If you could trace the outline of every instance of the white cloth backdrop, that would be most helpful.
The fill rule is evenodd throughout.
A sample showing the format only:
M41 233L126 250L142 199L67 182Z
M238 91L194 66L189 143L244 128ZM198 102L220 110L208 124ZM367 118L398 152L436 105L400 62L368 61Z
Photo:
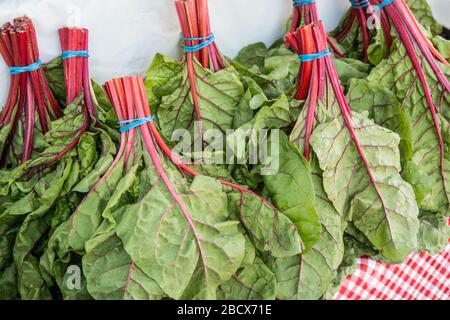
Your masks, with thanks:
M178 56L179 27L173 0L0 0L0 24L19 16L26 15L33 19L36 27L42 61L47 62L60 53L57 29L64 26L82 26L90 29L91 75L96 81L102 83L110 78L135 74L144 74L155 53L159 52L174 56ZM291 12L291 0L210 0L210 7L212 26L221 51L232 58L244 45L259 41L269 43L282 36L286 20ZM329 30L333 28L339 21L349 5L349 0L318 0L319 13ZM450 11L450 0L429 0L438 19L447 24ZM0 109L4 102L9 84L9 78L6 66L0 61Z

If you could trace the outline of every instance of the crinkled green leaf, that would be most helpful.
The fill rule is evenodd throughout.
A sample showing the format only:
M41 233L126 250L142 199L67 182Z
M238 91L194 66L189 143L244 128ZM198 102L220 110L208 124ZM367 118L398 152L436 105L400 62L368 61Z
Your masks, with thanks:
M429 4L426 0L405 0L405 2L411 10L419 23L424 27L430 31L435 35L442 33L443 29L442 25L437 22L433 15L432 9Z
M369 69L369 65L362 62L358 60L349 58L343 59L334 59L334 65L341 81L341 83L347 86L348 82L352 79L365 79L368 75Z
M285 134L280 134L279 147L278 153L272 149L272 156L279 160L279 167L276 173L264 176L265 186L275 206L287 216L296 226L303 243L304 243L306 252L311 249L320 237L321 231L321 227L318 214L314 208L315 197L313 184L311 178L310 168L303 156L293 146L289 145L288 139Z
M420 251L425 251L431 255L435 255L440 253L444 251L449 242L448 241L450 238L450 227L447 218L442 215L433 213L422 212L420 216L419 246Z
M277 299L306 300L312 299L316 300L322 297L328 289L336 277L338 269L342 261L344 253L343 234L344 225L343 218L335 209L329 200L323 188L321 172L316 161L314 161L313 166L312 181L314 185L315 199L314 207L319 215L322 231L320 238L311 250L304 254L282 259L269 259L269 265L277 279Z
M238 54L234 60L243 66L252 70L254 67L256 71L263 72L264 62L268 54L268 50L265 44L261 42L259 42L247 46L241 49Z
M17 283L16 279L17 275L16 274L16 270L14 264L12 264L3 270L0 274L0 300L14 300L18 299Z
M196 177L191 185L181 178L180 174L169 167L166 168L175 189L181 198L187 212L183 213L180 206L175 203L165 184L158 178L153 187L134 205L130 206L118 226L117 233L123 242L125 249L139 268L150 277L154 279L167 295L173 298L180 298L183 294L189 298L208 299L215 298L217 287L224 282L230 279L239 267L243 259L245 250L245 240L237 228L238 222L229 221L227 209L227 195L222 192L222 186L212 179L205 177ZM212 203L209 199L216 199Z
M50 299L51 296L39 269L39 261L37 257L33 255L33 250L49 227L48 222L44 218L59 196L65 181L70 174L73 162L67 161L63 166L62 162L55 171L51 173L43 179L35 186L34 191L38 196L36 200L41 204L26 217L19 230L17 236L14 249L14 260L18 275L18 289L22 299Z
M233 128L234 115L244 93L243 85L240 81L236 71L232 67L213 73L194 62L196 78L197 92L202 122L203 130L212 129L217 129L225 133L226 130ZM187 64L179 72L182 76L182 83L171 92L163 97L158 110L158 117L160 124L162 134L167 140L171 140L173 132L178 129L183 129L194 130L194 123L196 116L191 94L191 88L188 79Z
M349 90L347 94L347 99L353 110L361 113L368 112L369 117L376 123L397 133L401 137L400 149L403 159L411 159L413 147L412 144L412 130L411 123L407 114L402 110L401 106L393 92L386 88L383 83L368 82L367 80L362 80L352 79L349 86Z
M78 158L81 163L82 177L73 188L74 191L84 193L88 193L95 184L109 168L113 162L116 151L115 145L111 138L107 133L100 129L96 133L96 139L92 139L91 133L84 134L77 147L78 154L79 154Z
M274 300L275 298L277 284L275 277L269 268L257 257L253 264L246 267L241 270L228 281L220 286L217 295L218 299L223 300Z
M259 197L249 193L229 192L229 199L232 212L235 212L247 234L250 238L257 249L260 251L275 257L288 257L299 253L303 251L304 245L301 240L296 226L281 212L280 212L266 201Z
M113 231L112 233L101 235L89 241L86 254L83 258L83 271L87 280L87 287L89 292L95 299L104 300L159 300L165 296L164 292L160 289L156 282L147 275L137 266L124 249L120 239Z
M147 76L145 82L145 88L146 86L150 106L155 114L161 102L162 97L169 95L178 87L181 85L183 78L183 61L178 62L171 58L160 54L156 54L147 72Z
M443 92L428 64L424 63L423 68L437 109L441 111L438 115L444 146L444 163L441 171L441 159L440 144L430 110L425 98L424 90L418 79L417 75L403 46L396 42L393 47L393 51L389 58L375 68L369 76L368 81L372 83L381 83L395 94L401 105L401 109L410 121L412 136L412 157L407 153L402 155L405 161L411 161L404 166L413 168L406 177L416 190L420 209L433 212L449 212L450 196L450 156L448 149L450 138L449 120L450 116L449 108L450 104L450 95ZM441 68L445 74L450 75L450 68L441 64ZM377 118L377 124L388 119L386 118ZM424 190L427 185L428 189Z
M412 252L417 249L418 217L418 211L413 190L411 186L400 177L400 154L398 148L400 140L398 135L377 125L355 112L351 118L355 133L362 147L362 151L368 162L367 169L346 126L341 118L337 118L331 122L319 125L314 132L311 140L311 144L319 160L320 166L323 171L323 183L328 197L333 203L338 212L348 215L358 229L364 233L371 242L383 255L386 259L395 262L401 262ZM374 178L372 182L370 176Z

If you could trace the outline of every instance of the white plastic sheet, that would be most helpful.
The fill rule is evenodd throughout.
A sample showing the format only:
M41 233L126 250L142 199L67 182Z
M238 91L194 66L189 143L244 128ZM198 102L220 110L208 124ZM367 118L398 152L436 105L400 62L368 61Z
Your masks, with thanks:
M0 0L0 24L19 16L26 15L33 19L36 27L42 61L46 62L60 54L59 42L57 29L64 26L80 26L90 29L91 75L96 81L102 83L110 78L135 74L144 74L155 53L159 52L174 56L178 56L179 26L172 0ZM234 56L241 47L257 41L263 41L269 44L283 35L285 23L291 12L292 0L209 0L212 26L221 52L229 56ZM333 28L339 21L349 5L347 0L318 0L319 12L328 29ZM429 0L437 16L444 24L448 21L447 16L450 11L450 0ZM9 84L9 78L6 66L0 61L0 109L4 102Z

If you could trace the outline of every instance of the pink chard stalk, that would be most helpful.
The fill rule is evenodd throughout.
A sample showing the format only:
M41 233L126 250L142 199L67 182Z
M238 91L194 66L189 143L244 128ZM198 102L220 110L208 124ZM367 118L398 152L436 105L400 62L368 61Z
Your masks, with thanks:
M8 97L0 116L0 130L8 130L7 137L0 151L0 167L16 165L30 160L34 151L35 132L46 134L49 130L49 123L63 115L49 87L41 66L35 29L31 20L25 17L15 19L13 24L7 23L0 28L0 54L10 69L11 81ZM22 145L18 146L14 141L16 136L23 137Z
M196 81L197 76L195 70L194 64L198 63L204 68L209 68L211 71L216 72L224 68L225 66L216 44L214 41L214 36L211 31L208 6L207 0L177 0L175 3L185 45L184 46L188 71L189 81L191 89L191 94L194 106L196 118L199 128L199 133L202 134L203 130L201 112L199 105L199 99Z
M96 111L93 103L89 70L89 64L88 59L89 55L88 38L88 30L81 28L63 28L59 30L60 41L64 68L66 88L66 105L73 103L82 93L84 98L81 102L81 106L84 117L82 126L77 131L72 133L74 137L62 150L56 154L52 155L52 158L48 161L50 164L56 162L77 145L83 135L89 128L92 121L96 120Z
M293 0L293 10L292 21L290 27L290 31L291 33L300 27L306 25L313 23L317 23L319 20L317 8L316 0ZM327 40L329 45L332 49L334 53L337 57L342 58L344 55L331 38L327 36ZM289 42L287 45L288 49L290 47Z

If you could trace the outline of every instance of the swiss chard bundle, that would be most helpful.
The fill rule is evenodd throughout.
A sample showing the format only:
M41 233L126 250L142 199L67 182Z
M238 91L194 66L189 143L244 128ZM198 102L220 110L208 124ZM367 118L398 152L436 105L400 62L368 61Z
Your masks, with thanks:
M291 33L298 29L299 27L313 23L315 23L319 21L317 10L316 0L293 0L293 13L289 31ZM327 40L330 46L337 57L343 57L343 54L339 48L335 44L333 40L328 35ZM289 43L287 45L289 48Z
M50 122L62 116L62 113L50 90L41 65L35 30L31 19L24 17L15 19L13 24L7 23L0 28L0 53L10 70L11 79L9 92L5 106L1 109L0 120L0 168L9 167L14 167L31 159L34 152L41 152L44 145L43 137L50 129Z
M203 136L205 130L212 128L224 130L231 127L234 113L242 92L242 85L238 79L237 73L231 69L227 69L215 43L214 35L211 31L208 11L207 0L180 0L175 2L183 36L185 59L177 68L178 72L175 76L181 80L171 91L167 91L159 108L158 117L163 129L162 133L169 140L175 129L184 129L195 130L195 141L203 146L204 141Z
M60 297L52 291L53 281L40 266L41 257L46 250L50 235L66 220L82 199L83 194L87 193L109 166L116 151L114 141L107 126L98 122L96 127L85 125L88 115L84 110L88 103L83 92L83 83L72 80L86 77L89 85L84 88L91 90L86 66L84 71L79 68L64 71L70 75L75 88L74 91L80 94L65 107L60 118L48 123L49 129L42 139L42 151L31 159L10 170L0 170L0 238L4 249L0 266L0 276L2 281L13 283L17 291L8 292L6 298L15 298L17 294L24 299L47 299ZM64 73L61 60L57 59L44 67L50 85L59 97L64 86ZM100 115L112 107L104 104L99 110ZM102 93L95 89L93 89L100 98ZM92 108L98 103L90 101Z
M85 276L83 289L77 291L80 296L87 295L97 299L110 299L209 298L241 299L245 298L274 299L276 291L275 276L262 260L269 258L287 258L302 252L305 245L300 236L305 229L299 230L296 223L292 222L265 199L251 191L224 178L217 179L203 175L179 161L160 136L149 109L142 79L137 77L110 80L104 86L113 104L122 125L121 144L115 161L73 213L55 232L49 241L48 249L41 261L47 272L55 278L62 292L69 292L64 281L65 272L70 265L79 264ZM288 217L301 221L292 209Z
M421 249L437 253L445 246L447 230L444 217L450 216L449 170L448 141L449 116L447 111L449 104L449 68L448 63L426 37L403 0L397 0L382 9L394 27L399 37L394 42L390 56L373 69L367 80L353 80L349 88L348 97L354 109L360 111L367 111L376 122L397 132L402 138L403 177L413 185L421 214L421 232L429 230L427 244L421 243ZM442 51L444 56L449 56L445 46L446 41L438 36L432 40ZM433 238L434 244L429 243Z
M441 32L424 0L351 0L352 7L337 35L351 58L335 58L340 54L318 18L315 0L295 0L290 34L269 48L260 42L243 48L234 60L220 56L210 25L207 0L175 0L183 38L184 58L177 60L157 54L144 81L140 76L109 80L102 89L89 78L88 30L80 28L60 29L62 56L40 68L32 23L26 18L16 19L14 26L7 24L0 31L0 53L11 68L12 79L9 97L0 117L0 152L5 170L0 170L0 299L113 299L136 300L171 299L330 299L346 275L353 270L357 256L365 255L392 263L402 263L410 253L420 250L438 254L448 244L449 230L445 217L450 215L449 98L449 43L430 34ZM422 29L406 2L428 30ZM380 29L371 29L372 20L380 22Z
M344 18L341 23L332 34L341 45L348 49L346 55L353 58L362 59L375 65L388 56L395 37L403 30L396 30L400 26L392 20L392 14L387 13L390 10L383 10L394 4L396 7L395 11L401 8L403 12L403 21L414 27L407 26L406 28L411 32L420 34L424 43L428 43L429 48L438 58L439 55L430 44L420 23L423 23L426 28L434 34L438 34L442 31L442 27L436 23L432 15L430 7L424 0L410 1L400 0L398 6L395 4L396 0L392 1L388 0L384 1L372 0L350 0L352 7ZM413 14L420 18L420 22L417 21ZM415 14L409 9L408 4L410 5Z
M307 159L317 163L322 173L323 185L328 198L340 214L349 221L353 231L381 254L384 259L394 262L401 262L412 252L417 249L418 221L418 211L413 188L401 178L400 153L398 148L400 139L398 135L374 123L363 115L351 111L340 86L339 79L327 49L326 34L321 23L306 26L287 36L287 40L298 53L302 61L300 72L297 95L305 99L305 104L291 135L291 141L298 146Z
M78 144L82 136L89 130L91 122L96 122L96 111L94 105L91 86L91 81L89 75L89 68L88 59L89 55L88 46L88 30L80 28L63 28L59 30L64 70L64 81L66 88L66 105L69 106L75 101L75 105L66 109L64 118L60 123L63 127L68 121L72 121L76 128L73 132L68 131L61 133L69 137L63 148L59 152L55 152L53 157L47 163L52 163L57 161ZM83 118L80 127L76 125L79 118ZM55 131L60 131L54 126Z

